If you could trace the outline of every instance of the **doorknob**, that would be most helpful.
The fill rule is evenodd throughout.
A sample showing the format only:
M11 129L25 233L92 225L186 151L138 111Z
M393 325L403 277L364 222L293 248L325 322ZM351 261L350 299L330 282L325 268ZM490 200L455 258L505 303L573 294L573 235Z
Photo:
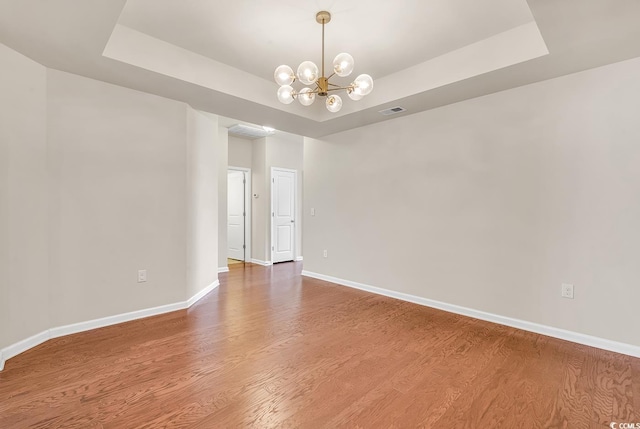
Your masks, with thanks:
M294 223L294 220L291 220L291 223Z

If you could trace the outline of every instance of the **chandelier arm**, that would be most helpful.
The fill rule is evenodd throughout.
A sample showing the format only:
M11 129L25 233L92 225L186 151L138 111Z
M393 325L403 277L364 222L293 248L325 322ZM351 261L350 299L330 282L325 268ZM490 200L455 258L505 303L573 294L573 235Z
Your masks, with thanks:
M355 86L348 86L346 87L341 87L329 88L327 91L347 90L355 88L353 87Z
M326 78L329 79L337 74L335 72L333 73L329 76Z

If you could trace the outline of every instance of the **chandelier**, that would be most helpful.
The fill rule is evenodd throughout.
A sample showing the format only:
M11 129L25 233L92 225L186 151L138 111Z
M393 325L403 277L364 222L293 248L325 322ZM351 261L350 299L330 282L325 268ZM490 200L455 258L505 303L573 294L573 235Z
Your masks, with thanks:
M321 11L316 14L316 21L322 25L322 73L319 77L319 68L312 61L305 61L300 64L295 75L292 68L286 65L282 65L276 68L274 74L275 82L282 86L276 91L279 101L288 105L296 99L304 106L310 106L315 100L316 96L326 97L326 107L331 112L338 112L342 106L342 100L340 96L331 92L344 90L351 99L356 101L361 99L373 90L373 79L368 74L361 74L351 83L346 86L340 86L328 81L335 75L342 77L350 76L354 67L354 59L349 53L339 53L333 61L333 73L325 77L324 27L331 19L331 14L326 11ZM315 85L315 87L305 87L297 91L290 85L297 79L304 85Z

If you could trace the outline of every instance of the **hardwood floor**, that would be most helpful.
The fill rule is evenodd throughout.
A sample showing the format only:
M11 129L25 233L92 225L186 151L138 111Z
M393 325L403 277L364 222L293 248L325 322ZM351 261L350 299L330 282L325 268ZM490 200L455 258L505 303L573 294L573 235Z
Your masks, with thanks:
M52 340L8 361L0 377L0 428L232 428L236 427L329 428L608 428L610 422L640 422L640 360L456 315L300 276L301 263L287 263L269 267L236 265L220 276L221 286L190 309Z

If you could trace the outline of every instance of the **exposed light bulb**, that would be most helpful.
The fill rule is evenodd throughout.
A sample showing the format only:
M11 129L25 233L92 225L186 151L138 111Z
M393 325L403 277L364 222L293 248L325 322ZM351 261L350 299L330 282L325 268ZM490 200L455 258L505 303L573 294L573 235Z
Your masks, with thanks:
M342 105L342 98L337 95L329 95L331 96L327 97L326 104L327 109L331 112L334 113L338 112L341 109Z
M373 80L370 75L365 74L361 74L356 78L352 84L354 87L354 91L358 94L363 96L367 95L372 92L373 88Z
M311 105L315 101L315 97L316 95L312 90L311 88L307 87L306 87L299 91L298 96L298 100L303 106L307 106Z
M284 104L289 104L294 101L296 94L294 90L291 86L287 85L284 85L279 88L277 92L277 96L279 101Z
M347 90L347 94L349 98L355 101L358 101L360 100L365 96L361 94L357 92L356 92L354 87L349 87Z
M285 85L290 85L295 80L295 76L292 68L286 65L281 65L275 69L274 76L275 82L282 86Z
M350 54L346 53L339 53L333 61L333 67L335 72L338 76L343 77L349 76L352 72L354 68L354 59Z
M297 74L298 78L303 84L308 85L314 84L318 77L319 70L317 66L313 62L309 61L305 61L301 63L297 70Z

